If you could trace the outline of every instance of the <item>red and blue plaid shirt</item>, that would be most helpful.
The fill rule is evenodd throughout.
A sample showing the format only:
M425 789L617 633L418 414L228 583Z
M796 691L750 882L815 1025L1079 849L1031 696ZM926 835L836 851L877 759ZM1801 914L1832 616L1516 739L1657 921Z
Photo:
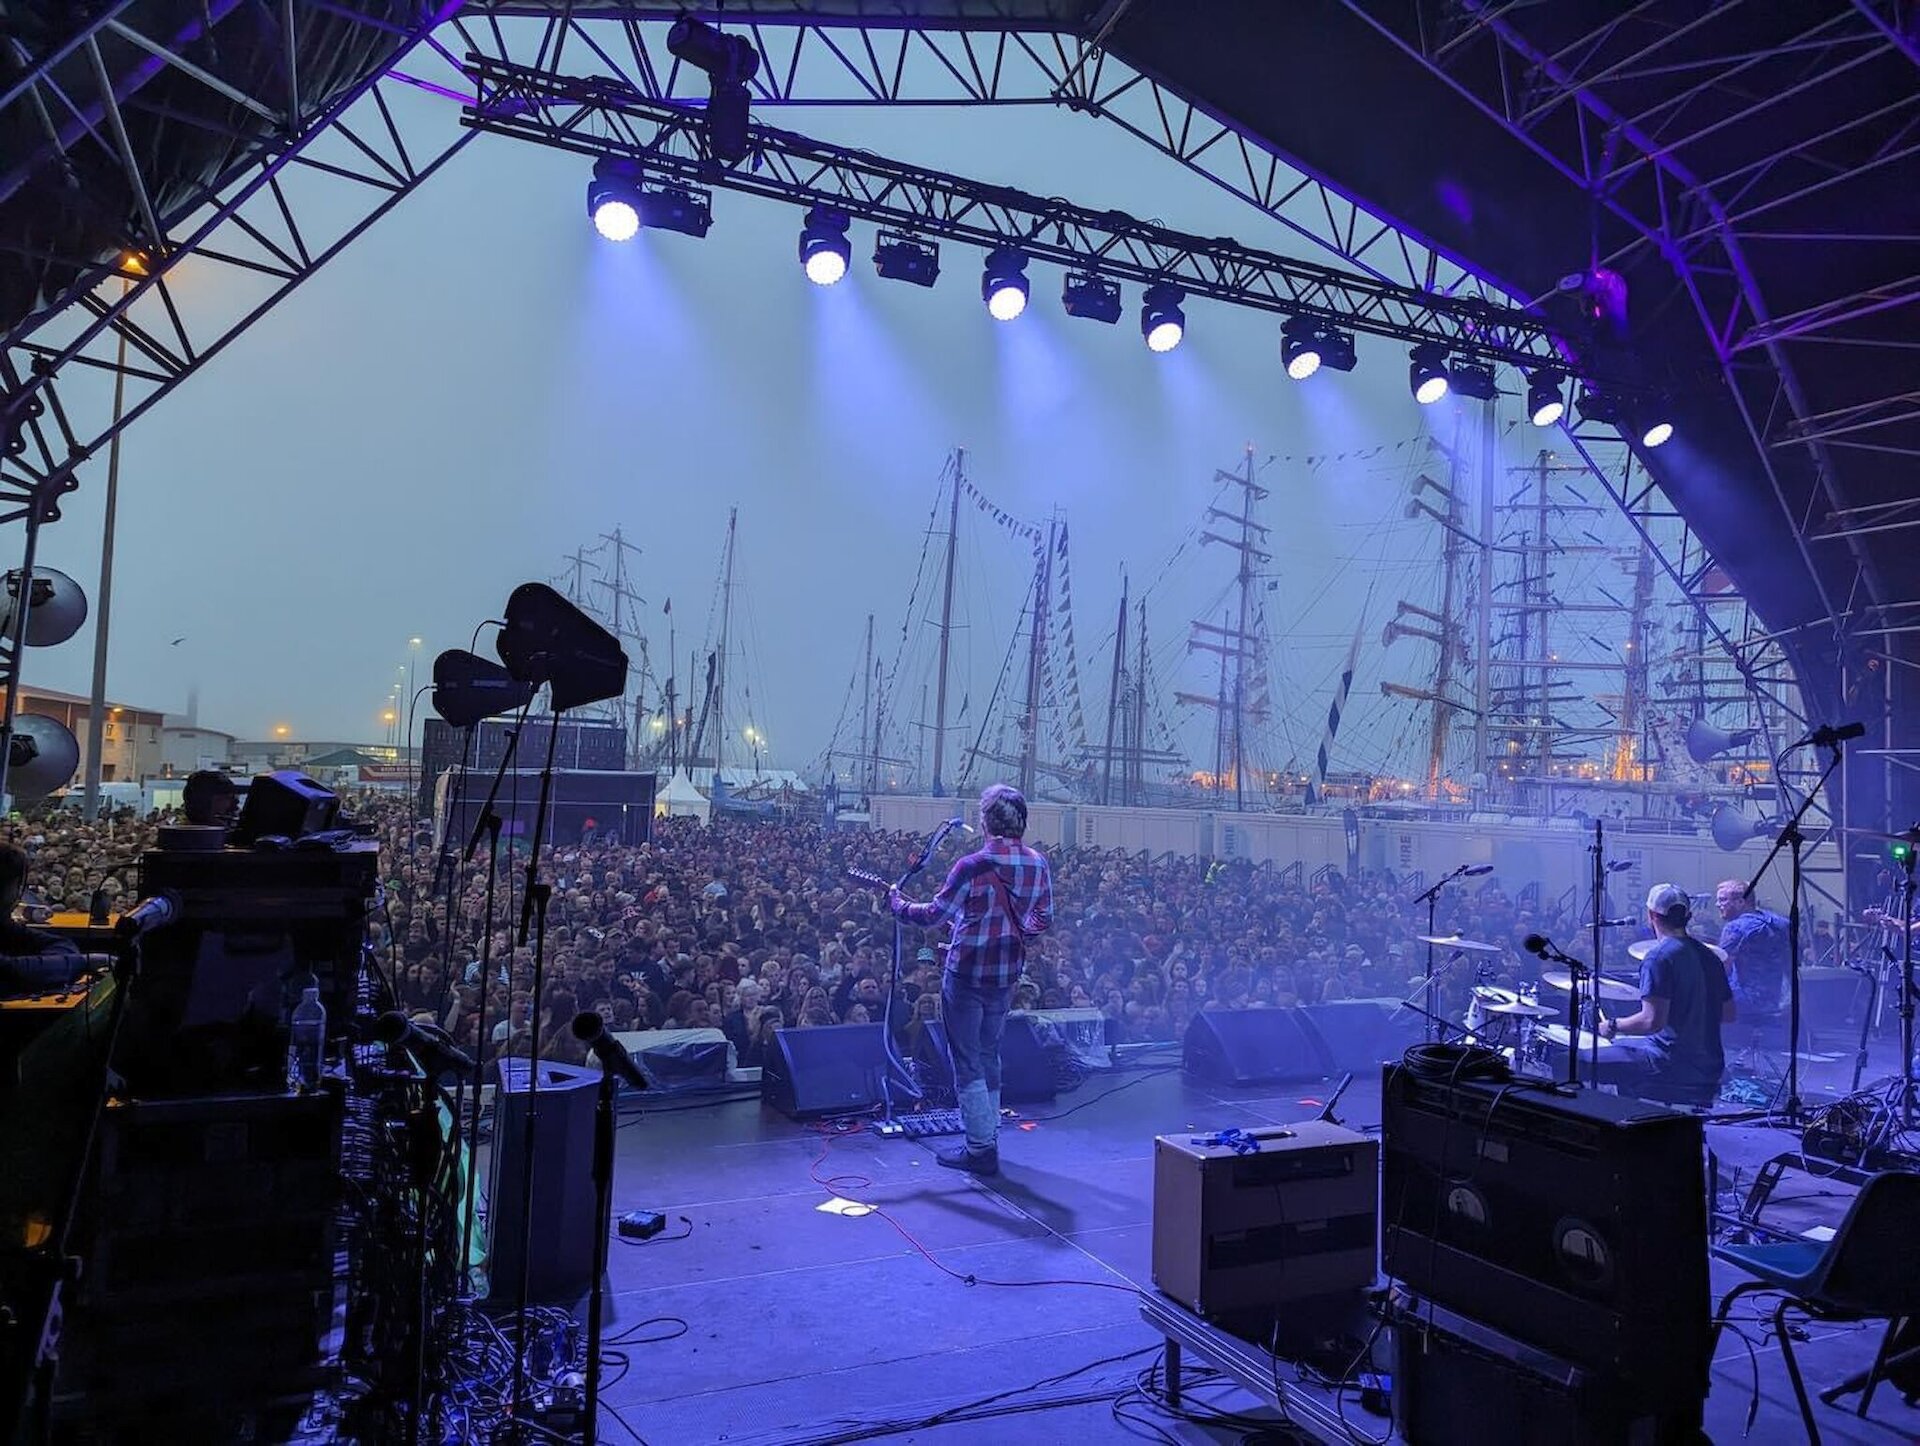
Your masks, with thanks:
M1017 980L1024 958L1026 938L1045 932L1051 923L1052 905L1050 870L1046 858L1017 839L989 836L978 850L956 860L936 897L925 903L900 902L895 911L901 919L924 927L945 919L951 922L951 935L945 964L962 982L985 988L1010 988Z

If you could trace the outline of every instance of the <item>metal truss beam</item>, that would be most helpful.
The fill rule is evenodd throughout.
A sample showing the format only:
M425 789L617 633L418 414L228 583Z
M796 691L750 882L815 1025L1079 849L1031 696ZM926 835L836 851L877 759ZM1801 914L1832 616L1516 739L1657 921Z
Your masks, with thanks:
M665 31L682 7L472 0L460 7L420 0L413 25L380 27L390 47L383 72L315 107L305 80L326 68L298 46L294 0L279 0L284 96L275 103L235 90L160 37L136 33L124 20L133 0L114 0L49 55L13 55L19 67L0 103L92 118L75 143L112 146L123 169L134 163L111 132L104 101L52 95L47 81L61 65L107 35L140 47L157 71L171 69L273 126L260 133L233 133L233 163L185 203L147 212L125 241L147 254L147 275L131 276L93 257L68 291L0 340L0 405L21 420L28 451L0 465L0 519L51 520L88 460L424 181L477 133L408 103L411 90L471 102L470 58L556 73L563 63L593 70L645 102L700 103L707 80L666 53ZM766 60L754 83L756 108L1058 106L1105 121L1239 198L1303 241L1376 285L1354 295L1379 318L1414 319L1409 293L1453 316L1514 315L1530 337L1545 336L1510 297L1458 259L1441 254L1279 153L1103 52L1096 40L1054 24L1000 20L971 25L907 16L862 15L838 21L741 5L708 16L748 28ZM1694 537L1611 435L1579 435L1575 447L1702 617L1733 668L1762 683L1766 706L1802 716L1785 657L1743 606L1702 588L1713 569ZM350 216L321 226L308 199L329 190L355 197ZM1289 303L1309 312L1315 268L1288 261L1303 288ZM124 378L130 402L115 418L103 413L114 375ZM236 0L209 0L208 25L232 11ZM191 260L197 284L178 286L175 268Z
M1549 55L1517 28L1525 13L1511 6L1482 7L1467 15L1438 0L1342 0L1349 8L1551 165L1636 235L1631 251L1650 246L1671 263L1710 337L1775 501L1793 530L1805 569L1829 618L1846 617L1855 599L1836 596L1834 569L1821 566L1808 548L1805 515L1811 508L1846 509L1835 465L1822 438L1805 438L1819 499L1796 496L1772 461L1772 431L1778 418L1806 419L1813 411L1746 255L1734 213L1757 214L1766 180L1789 158L1813 159L1832 132L1813 135L1772 155L1731 197L1720 197L1680 159L1692 123L1684 104L1638 118L1657 127L1650 132L1606 103L1601 88L1636 68L1643 76L1662 64L1666 48L1734 7L1731 0L1703 7L1676 24L1660 26L1628 59L1597 63L1629 25L1651 26L1653 6L1645 4L1618 13L1599 29ZM1810 70L1843 66L1889 43L1882 31L1857 14L1819 19L1786 45L1806 51ZM1710 88L1761 57L1694 54L1686 62ZM1877 605L1887 601L1871 556L1849 538L1854 583ZM1831 305L1844 312L1857 304L1837 298ZM1740 365L1750 351L1762 366Z
M1576 345L1533 313L1469 296L1443 296L1240 244L1227 238L1202 238L1132 218L933 171L761 125L751 127L751 155L740 168L719 169L705 155L703 115L689 107L647 99L614 81L565 77L475 56L468 69L477 91L464 122L478 129L592 156L617 155L641 161L649 177L708 184L803 206L833 206L853 216L925 236L983 246L1017 246L1031 258L1143 284L1171 282L1191 295L1272 312L1312 316L1358 332L1411 342L1438 340L1455 352L1524 367L1559 363Z
M14 432L16 452L0 460L0 522L17 520L36 505L42 522L58 518L58 498L73 489L84 464L414 190L471 140L471 133L446 122L417 126L402 114L420 109L417 96L381 68L310 113L274 112L289 130L232 132L234 158L216 177L159 211L152 200L162 188L146 176L118 123L97 136L87 127L79 144L109 145L140 205L121 256L104 262L88 257L68 289L6 333L0 355L0 426ZM439 12L425 12L412 31L377 28L392 57L403 54L440 23ZM105 387L76 385L88 376L125 380L123 404L109 412ZM115 85L96 63L99 113L116 114ZM141 47L163 66L178 58L151 37ZM25 80L8 93L22 104L37 92ZM111 11L95 29L127 30ZM182 287L178 268L191 261L192 284ZM95 53L91 34L77 42L80 54ZM201 80L198 66L182 73Z

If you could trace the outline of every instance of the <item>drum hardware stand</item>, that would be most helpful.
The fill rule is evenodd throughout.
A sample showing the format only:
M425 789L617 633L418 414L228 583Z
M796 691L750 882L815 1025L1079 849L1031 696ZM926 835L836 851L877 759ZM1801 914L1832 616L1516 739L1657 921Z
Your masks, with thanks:
M1749 900L1784 846L1790 851L1789 938L1790 971L1788 1056L1784 1113L1777 1122L1796 1128L1804 1121L1799 1089L1799 1048L1801 1033L1801 899L1803 890L1805 837L1800 826L1816 799L1842 761L1842 747L1834 729L1819 729L1806 740L1830 748L1831 756L1821 775L1808 790L1746 886L1745 895ZM1907 1047L1911 1045L1911 971L1904 994L1903 1033ZM1903 1056L1902 1079L1912 1082L1910 1060ZM1905 1091L1910 1124L1911 1088Z
M1915 897L1915 849L1909 846L1903 858L1901 930L1903 939L1900 960L1900 989L1898 1009L1900 1020L1900 1114L1902 1131L1913 1130L1916 1086L1913 1060L1915 1013L1915 989L1913 932ZM1911 844L1920 841L1920 825L1916 825L1901 836Z

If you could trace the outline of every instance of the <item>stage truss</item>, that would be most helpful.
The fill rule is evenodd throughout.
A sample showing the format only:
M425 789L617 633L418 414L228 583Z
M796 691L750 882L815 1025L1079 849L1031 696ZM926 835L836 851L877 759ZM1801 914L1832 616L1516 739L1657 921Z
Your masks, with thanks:
M320 106L302 102L292 0L278 0L285 13L284 93L272 103L241 92L153 37L129 34L127 2L109 6L56 53L26 57L0 94L0 118L15 107L87 117L72 144L109 150L134 195L152 198L162 188L114 121L116 86L98 66L94 94L71 93L55 76L106 35L135 40L154 65L211 88L237 106L230 160L215 178L163 211L147 201L129 221L123 255L90 259L68 287L0 337L0 439L16 438L0 469L0 521L25 522L29 560L39 524L58 518L58 502L119 432L150 410L472 142L461 113L476 97L470 70L562 90L570 67L591 68L642 107L705 100L706 81L666 53L667 7L489 3L413 5L408 25L371 15L359 21L379 35L383 62ZM868 17L842 24L764 12L748 27L765 60L753 85L755 108L1059 106L1103 120L1245 201L1270 222L1342 263L1356 295L1428 294L1421 320L1506 311L1521 304L1473 273L1101 49L1097 37L1070 36L1044 17L972 22ZM1572 428L1569 441L1703 620L1728 669L1752 690L1756 715L1805 723L1805 712L1784 653L1745 606L1706 585L1716 566L1613 433ZM18 674L18 647L0 646L9 718ZM1514 361L1550 334L1540 327L1512 347ZM685 112L660 113L663 128L688 126Z

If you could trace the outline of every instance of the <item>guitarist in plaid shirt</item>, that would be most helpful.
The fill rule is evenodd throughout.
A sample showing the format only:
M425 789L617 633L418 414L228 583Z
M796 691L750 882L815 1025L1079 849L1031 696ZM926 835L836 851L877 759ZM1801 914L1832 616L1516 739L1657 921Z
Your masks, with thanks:
M888 900L895 916L922 927L947 919L952 927L942 977L942 1008L966 1143L938 1154L940 1164L986 1176L998 1172L997 1136L1001 1077L1000 1043L1013 991L1024 960L1026 938L1045 932L1052 920L1051 872L1044 856L1023 843L1028 805L1019 790L997 783L982 793L978 809L984 839L980 848L956 861L935 898L925 903L908 902L895 887Z

